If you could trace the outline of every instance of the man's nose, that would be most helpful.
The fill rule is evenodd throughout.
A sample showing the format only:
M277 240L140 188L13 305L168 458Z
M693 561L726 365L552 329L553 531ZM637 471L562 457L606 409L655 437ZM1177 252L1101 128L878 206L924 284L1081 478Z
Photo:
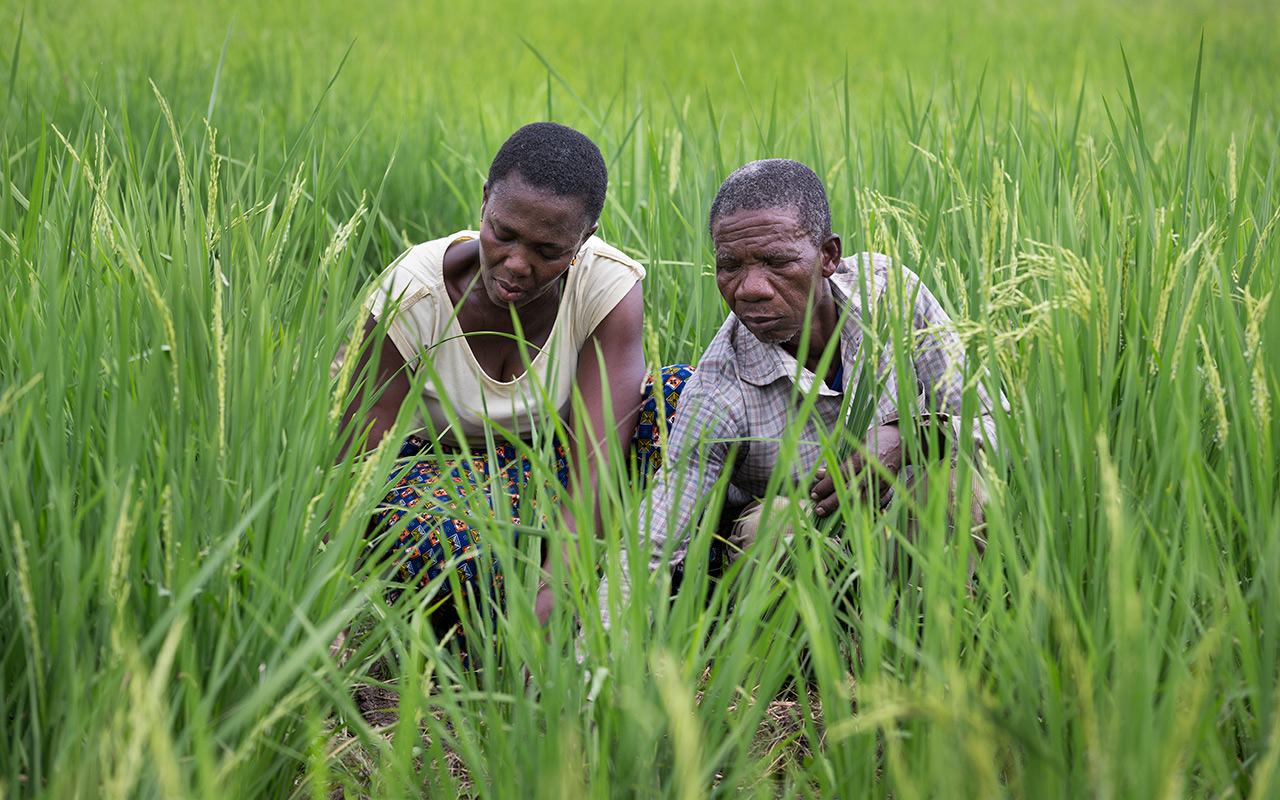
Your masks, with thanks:
M762 270L757 268L745 268L743 277L739 284L735 293L738 300L748 302L759 302L770 299L773 295L772 285Z

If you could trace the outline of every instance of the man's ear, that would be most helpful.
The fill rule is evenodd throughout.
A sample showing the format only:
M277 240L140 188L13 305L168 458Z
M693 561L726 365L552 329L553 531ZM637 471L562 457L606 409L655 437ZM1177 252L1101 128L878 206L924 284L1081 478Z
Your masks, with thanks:
M483 217L483 210L488 201L490 190L490 184L488 180L485 180L483 184L482 193L482 201L481 214Z
M823 278L829 278L834 274L840 264L842 248L840 237L833 233L826 238L820 248L820 257Z

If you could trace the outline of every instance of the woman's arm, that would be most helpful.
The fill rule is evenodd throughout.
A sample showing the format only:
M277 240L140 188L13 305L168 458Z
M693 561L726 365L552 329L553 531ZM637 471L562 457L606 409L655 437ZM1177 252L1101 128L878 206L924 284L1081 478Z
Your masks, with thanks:
M626 454L633 434L640 403L645 372L643 349L643 301L641 285L638 280L633 287L598 325L586 341L579 355L575 383L582 400L583 415L574 410L569 420L570 444L568 456L570 471L569 491L574 497L593 496L594 531L601 527L598 496L595 491L598 475L609 468L610 436L617 445L617 453ZM535 604L537 618L545 624L550 613L553 596L550 588L544 584L539 589ZM567 508L562 508L563 517L571 533L577 531L577 523ZM549 574L557 553L549 551L544 568ZM567 565L568 551L567 544L558 555Z
M368 428L368 436L363 439L361 453L377 446L392 427L403 403L408 396L410 387L405 361L388 335L377 337L378 325L375 317L369 316L365 324L358 360L353 374L356 381L353 394L341 421L340 431L345 432L345 439L338 460L343 458L353 441L361 441L359 433ZM372 396L372 402L360 427L348 430L353 418L359 411L367 394ZM377 354L376 375L365 375L375 350Z

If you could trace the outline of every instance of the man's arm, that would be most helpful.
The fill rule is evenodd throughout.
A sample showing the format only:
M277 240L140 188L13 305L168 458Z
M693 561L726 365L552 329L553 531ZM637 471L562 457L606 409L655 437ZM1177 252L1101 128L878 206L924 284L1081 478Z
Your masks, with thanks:
M569 490L573 495L593 497L593 530L600 529L600 509L596 487L599 473L609 467L611 439L620 454L626 453L635 427L645 371L642 340L643 298L639 281L596 327L579 354L575 384L582 400L581 415L576 407L570 417ZM540 622L545 623L550 614L554 595L549 585L544 582L539 588L535 601L535 612ZM549 552L543 568L549 575L557 558L568 564L568 547L566 543L558 552ZM562 518L571 533L577 533L578 524L567 507L562 507Z
M898 412L889 419L884 418L867 433L866 454L856 453L847 461L844 472L849 486L856 486L863 499L879 498L885 488L908 462L899 427L903 419L916 426L922 456L930 460L955 455L957 439L961 434L961 407L965 381L968 377L964 349L951 324L950 318L932 293L914 273L875 253L854 256L864 268L873 267L878 274L899 269L903 296L914 297L913 306L902 310L911 314L913 335L911 359L913 381L905 382L898 376ZM993 401L980 382L977 387L979 413L971 432L976 450L995 443L995 427L992 417ZM811 492L816 514L821 517L833 513L840 504L833 478L820 471ZM913 398L902 396L904 386L914 386L918 390ZM886 285L890 279L886 274L881 276Z

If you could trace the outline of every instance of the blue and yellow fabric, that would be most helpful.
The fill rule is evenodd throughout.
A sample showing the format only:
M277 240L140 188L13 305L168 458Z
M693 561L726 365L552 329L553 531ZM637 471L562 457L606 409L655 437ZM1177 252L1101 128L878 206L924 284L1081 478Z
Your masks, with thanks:
M394 561L393 586L386 591L387 603L394 603L411 587L424 588L449 568L454 568L462 596L454 598L446 582L430 607L431 620L439 637L451 629L466 659L457 603L490 601L487 608L493 619L506 608L502 568L486 550L481 529L467 520L504 513L516 524L545 523L545 515L538 513L530 485L534 466L514 445L500 444L490 452L467 452L410 435L401 445L400 461L389 477L393 483L369 524L369 548L382 550L381 561ZM673 423L681 391L694 370L686 365L663 367L659 381L647 381L632 443L632 480L641 486L662 466L662 431ZM553 454L558 487L547 484L547 495L555 502L558 490L568 484L569 468L564 446L555 440ZM403 524L393 542L384 542L385 535ZM503 487L506 497L501 500L492 496L495 486Z

